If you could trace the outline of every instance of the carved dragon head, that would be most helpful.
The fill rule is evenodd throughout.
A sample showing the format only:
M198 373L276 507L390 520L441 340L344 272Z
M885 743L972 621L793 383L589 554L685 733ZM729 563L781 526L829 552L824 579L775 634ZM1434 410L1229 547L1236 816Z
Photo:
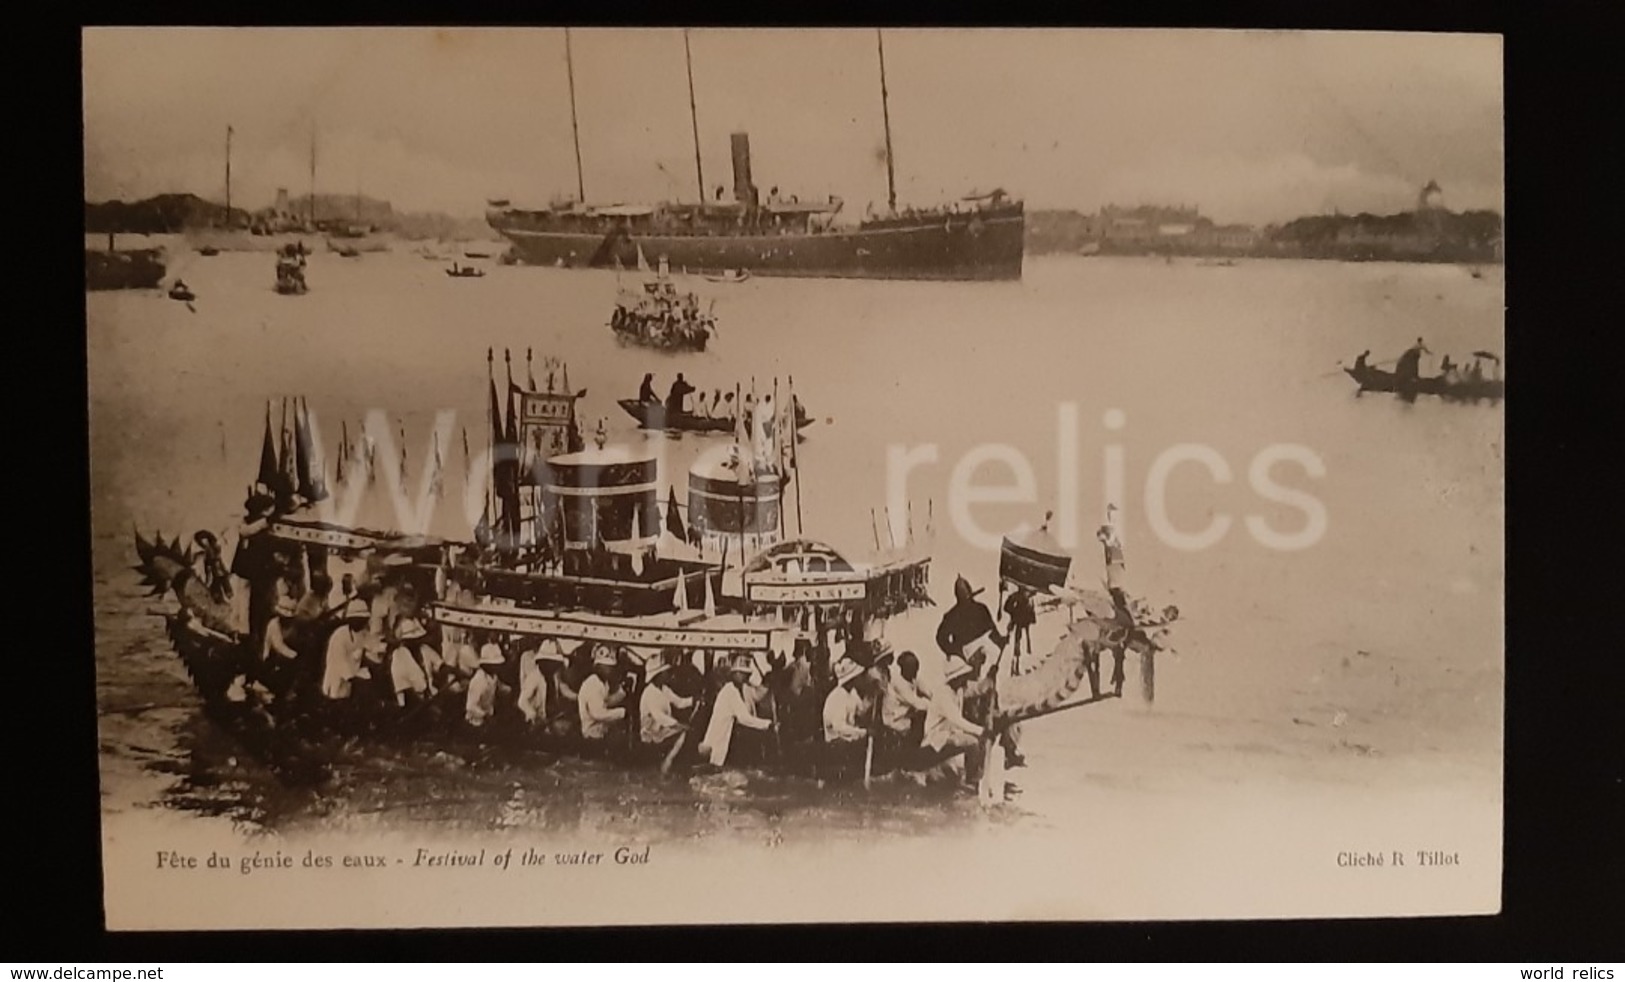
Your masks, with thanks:
M176 587L183 574L189 574L192 568L194 554L189 546L184 546L179 538L165 542L160 532L150 542L135 529L135 540L136 550L141 562L132 568L143 576L143 585L150 589L150 596L161 596Z

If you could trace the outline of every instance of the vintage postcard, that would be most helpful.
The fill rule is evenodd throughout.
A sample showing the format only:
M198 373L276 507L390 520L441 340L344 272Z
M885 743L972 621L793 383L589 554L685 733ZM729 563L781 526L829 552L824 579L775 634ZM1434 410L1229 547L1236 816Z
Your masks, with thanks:
M86 274L96 649L107 925L115 930L1423 916L1498 912L1501 880L1504 434L1501 43L1499 37L1221 30L87 29L83 36Z

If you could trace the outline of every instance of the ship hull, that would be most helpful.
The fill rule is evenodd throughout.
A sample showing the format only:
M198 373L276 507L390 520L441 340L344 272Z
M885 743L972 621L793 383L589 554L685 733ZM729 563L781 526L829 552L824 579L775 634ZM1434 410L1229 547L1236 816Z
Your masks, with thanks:
M986 218L964 213L884 227L806 234L701 234L675 235L643 230L577 231L548 228L546 221L494 215L489 218L493 228L511 242L518 259L526 264L570 268L635 267L640 250L650 264L664 256L672 269L702 274L719 274L742 269L753 275L793 277L934 280L1018 280L1022 277L1024 216L1019 212Z
M157 249L121 250L93 250L87 248L85 253L86 269L86 289L91 291L133 289L150 289L158 287L166 274L167 267L163 252Z

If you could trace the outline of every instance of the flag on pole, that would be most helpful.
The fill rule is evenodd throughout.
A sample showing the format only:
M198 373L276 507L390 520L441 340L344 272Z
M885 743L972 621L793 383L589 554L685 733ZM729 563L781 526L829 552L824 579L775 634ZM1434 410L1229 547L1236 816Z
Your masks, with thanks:
M293 411L295 458L295 486L297 494L308 502L314 500L314 489L312 481L310 465L310 446L309 433L302 400L295 399Z
M443 488L443 465L438 436L438 429L433 434L433 469L431 479L430 492L432 496L437 498L441 495Z
M681 541L687 541L687 537L679 510L674 486L669 485L668 499L666 508L665 527L670 534Z
M347 421L341 420L341 438L338 450L335 479L340 484L346 483L347 477L347 461L350 453L347 429Z
M281 467L276 489L282 511L292 510L293 498L299 487L296 470L297 464L292 430L288 418L288 400L284 398L282 406L282 426L280 455Z
M271 419L270 402L266 403L265 425L257 481L268 489L274 491L278 485L281 471Z
M301 404L304 415L306 439L309 446L309 465L311 476L312 493L311 501L316 502L328 499L330 495L326 479L325 456L315 432L307 402L301 396Z

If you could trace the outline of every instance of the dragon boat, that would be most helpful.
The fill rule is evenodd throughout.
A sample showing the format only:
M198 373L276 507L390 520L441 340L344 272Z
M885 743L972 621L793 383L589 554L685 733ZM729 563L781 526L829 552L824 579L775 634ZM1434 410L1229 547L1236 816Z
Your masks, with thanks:
M792 661L808 656L820 707L834 661L845 658L879 675L893 660L885 625L894 618L931 605L929 548L912 540L871 560L856 560L799 530L799 477L780 447L736 447L728 460L700 460L688 472L687 507L680 506L673 485L662 508L655 455L635 446L583 445L567 369L549 372L546 387L514 385L510 366L506 413L500 413L496 382L488 378L493 445L486 509L469 542L331 521L329 478L339 491L374 474L370 453L343 439L335 475L328 472L301 399L278 445L268 411L259 468L229 573L213 534L200 531L190 543L136 534L137 568L154 597L163 597L166 634L198 692L204 714L287 782L321 782L336 748L367 740L471 741L577 753L584 745L568 731L574 708L551 685L545 714L528 720L506 711L476 729L463 717L463 683L452 671L422 699L403 707L390 699L388 658L373 669L380 685L359 685L352 699L328 700L319 687L321 659L343 609L359 600L367 603L369 631L396 644L401 623L420 626L448 666L490 644L506 652L496 677L517 692L526 654L545 649L555 654L559 681L589 665L595 653L612 650L633 706L656 665L673 669L672 688L694 700L690 726L703 728L713 698L708 683L726 661L746 656L753 667L749 688L765 714L791 716ZM1147 664L1162 649L1177 609L1157 611L1119 591L1070 593L1052 582L1056 560L1028 588L1043 590L1073 611L1058 645L1029 671L1016 676L1002 654L988 669L965 715L986 728L980 745L968 751L985 779L1003 767L993 743L1023 721L1113 698L1097 690L1101 654L1133 651ZM308 592L317 577L356 584L289 635L298 658L270 673L265 638L278 604ZM756 765L818 774L821 727L802 726L806 738L760 750ZM945 761L877 750L872 728L862 779L942 767ZM631 726L616 765L650 765ZM795 485L797 533L789 535L785 491ZM1033 579L1018 569L1000 572L1014 586ZM660 770L680 760L681 739Z

